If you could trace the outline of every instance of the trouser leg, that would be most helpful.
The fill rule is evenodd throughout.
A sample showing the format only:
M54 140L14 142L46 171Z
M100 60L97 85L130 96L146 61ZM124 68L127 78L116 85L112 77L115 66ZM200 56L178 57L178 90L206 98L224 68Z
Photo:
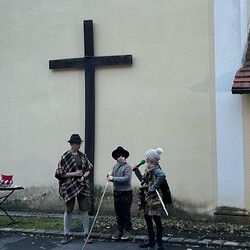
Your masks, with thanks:
M121 210L122 210L120 203L121 197L119 194L115 193L114 194L114 207L116 215L116 218L118 229L122 234L123 231L124 223L122 219L122 214Z
M117 223L119 231L122 232L124 231L122 230L130 231L132 226L131 219L131 215L130 210L131 212L132 198L132 189L131 191L115 192L114 193L114 206L116 214Z
M73 198L67 202L66 202L65 206L66 204L66 210L64 214L64 235L69 234L70 228L71 219L72 215L73 207L74 209L75 198Z
M89 232L89 215L87 211L80 211L81 218L82 222L84 235L88 234Z
M71 215L73 214L66 212L68 211L65 211L64 216L64 232L65 236L67 234L69 234L70 229Z
M162 238L163 230L161 218L160 216L153 216L153 219L155 223L156 227L156 238L158 246L162 246Z
M82 221L83 231L85 235L88 234L89 234L89 215L88 211L90 207L90 197L85 196L80 193L80 194L77 195L77 197L80 213L81 219Z
M154 243L155 241L155 235L154 231L153 224L152 216L147 215L149 214L144 214L144 218L147 226L148 235L149 239L149 243Z
M129 232L130 231L132 226L131 219L131 214L132 198L132 191L133 190L124 192L124 201L122 203L122 207L124 208L123 212L124 228L125 230Z

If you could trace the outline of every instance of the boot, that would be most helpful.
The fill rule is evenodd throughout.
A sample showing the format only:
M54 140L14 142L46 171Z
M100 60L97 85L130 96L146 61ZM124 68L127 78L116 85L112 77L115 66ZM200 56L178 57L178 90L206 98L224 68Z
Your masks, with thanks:
M141 244L138 246L141 248L146 248L153 247L157 244L154 242L149 242Z
M164 249L163 245L159 246L158 244L156 245L155 246L155 247L151 249L154 250L164 250Z

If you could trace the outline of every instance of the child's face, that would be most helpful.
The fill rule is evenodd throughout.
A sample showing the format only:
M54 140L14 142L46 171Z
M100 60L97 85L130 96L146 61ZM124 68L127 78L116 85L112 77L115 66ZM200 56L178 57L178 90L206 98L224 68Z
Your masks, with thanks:
M70 144L71 146L71 150L74 152L80 149L81 145L81 143L72 143Z
M117 162L122 163L125 161L125 157L124 156L120 156L117 158Z

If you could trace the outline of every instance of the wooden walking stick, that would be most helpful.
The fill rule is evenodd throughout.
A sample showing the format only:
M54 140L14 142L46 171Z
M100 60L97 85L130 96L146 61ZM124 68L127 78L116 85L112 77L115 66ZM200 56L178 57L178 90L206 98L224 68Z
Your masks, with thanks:
M105 194L109 183L109 181L107 182L102 195L100 201L97 211L95 216L91 227L88 235L86 239L85 238L85 242L82 248L82 250L84 250L85 247L90 236L92 231L98 215L100 210L101 205Z

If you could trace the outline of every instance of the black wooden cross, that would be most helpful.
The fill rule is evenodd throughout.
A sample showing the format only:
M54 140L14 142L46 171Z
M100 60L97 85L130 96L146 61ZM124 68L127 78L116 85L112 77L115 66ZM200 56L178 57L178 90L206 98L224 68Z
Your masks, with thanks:
M102 66L127 65L132 65L132 55L103 56L99 57L94 57L93 27L93 20L86 20L83 22L84 28L84 57L80 58L76 58L53 60L49 60L49 69L65 69L72 68L81 69L85 69L85 151L90 161L94 164L94 153L95 131L95 73L95 67Z

